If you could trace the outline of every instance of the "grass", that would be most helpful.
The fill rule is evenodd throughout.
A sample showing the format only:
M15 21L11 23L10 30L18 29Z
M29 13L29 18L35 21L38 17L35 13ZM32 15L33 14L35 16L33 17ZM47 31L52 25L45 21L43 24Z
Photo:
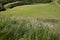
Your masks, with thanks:
M25 19L24 18L23 19L21 17L18 16L9 16L9 17L5 15L0 15L0 40L60 40L60 29L59 29L60 25L57 24L60 22L60 20L57 19L40 19L40 18L34 18L32 19L32 18L27 18L27 19ZM48 24L47 24L48 23ZM59 30L59 31L58 31Z
M22 16L31 16L44 18L60 18L60 8L57 4L53 3L49 3L47 4L38 4L30 5L18 6L11 9L5 10L7 11L0 12L0 14L9 14Z
M48 3L50 4L38 4L30 5L18 6L11 9L8 9L5 11L0 12L0 40L60 40L60 8L57 4L53 3ZM54 19L57 18L59 19ZM26 16L27 16L27 17L26 18ZM33 17L32 18L32 16L33 16ZM39 19L39 17L40 17L40 18ZM50 18L51 18L51 19L50 20Z

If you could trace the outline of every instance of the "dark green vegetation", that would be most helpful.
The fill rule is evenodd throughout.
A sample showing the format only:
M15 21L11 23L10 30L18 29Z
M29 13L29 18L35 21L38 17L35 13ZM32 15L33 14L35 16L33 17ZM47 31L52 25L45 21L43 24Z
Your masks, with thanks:
M5 9L4 6L6 4L8 4L8 7L11 8L12 8L19 5L19 6L22 5L30 4L41 3L48 3L53 1L51 0L0 0L0 9L1 11ZM15 2L18 1L19 1L19 2ZM20 2L20 1L21 1L22 2ZM10 3L10 4L9 5L9 3ZM12 4L11 5L11 3L12 3ZM12 5L13 5L13 6L12 7Z
M60 4L60 0L56 1Z
M60 29L60 24L59 26L60 22L60 19L43 19L30 17L26 17L16 16L11 15L5 16L7 15L1 15L0 13L0 40L60 40L60 31L59 33ZM8 18L8 16L9 16L9 17Z

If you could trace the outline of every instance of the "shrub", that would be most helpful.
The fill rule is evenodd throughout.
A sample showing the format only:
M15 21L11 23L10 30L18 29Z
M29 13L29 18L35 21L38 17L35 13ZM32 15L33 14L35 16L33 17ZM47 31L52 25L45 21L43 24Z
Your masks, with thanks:
M24 5L24 2L22 1L18 1L10 3L9 3L3 6L7 9L12 8L17 6Z
M1 11L5 10L4 5L3 7L2 3L0 3L0 11Z
M52 2L52 0L36 0L35 3L48 3Z
M56 1L60 4L60 0Z
M0 6L0 10L9 9L17 6L29 4L40 3L49 3L53 1L51 0L7 0L9 1L5 0L1 0L0 2L1 2L3 6Z

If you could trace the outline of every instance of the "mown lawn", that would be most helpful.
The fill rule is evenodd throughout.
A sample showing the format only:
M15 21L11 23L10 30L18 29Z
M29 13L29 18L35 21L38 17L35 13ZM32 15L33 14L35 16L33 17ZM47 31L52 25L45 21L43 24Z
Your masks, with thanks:
M0 12L2 14L9 14L10 16L10 14L14 15L25 16L32 16L36 17L49 18L60 18L60 7L54 3L50 3L48 4L40 4L28 5L21 6L15 7L11 9L5 10L7 11Z

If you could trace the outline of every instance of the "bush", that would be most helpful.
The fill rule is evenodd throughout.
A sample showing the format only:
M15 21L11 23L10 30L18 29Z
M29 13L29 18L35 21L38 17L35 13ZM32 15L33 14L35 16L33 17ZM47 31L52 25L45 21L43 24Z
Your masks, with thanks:
M12 8L17 6L24 5L24 2L22 1L15 1L17 2L9 3L3 6L7 9Z
M48 3L52 2L52 0L40 0L40 3Z
M14 2L18 1L22 1L32 3L49 3L53 1L54 0L4 0L0 1L0 2L4 4L3 5Z
M25 2L36 3L48 3L53 1L51 0L22 0Z
M52 2L52 0L36 0L35 3L48 3Z
M3 6L0 6L0 10L9 9L17 6L29 4L40 3L49 3L53 1L51 0L7 0L9 1L5 0L1 0L3 1L0 0L0 3L1 2Z
M60 0L56 1L59 3L57 4L60 4Z
M5 10L4 5L3 7L2 3L0 3L0 11L1 11Z

